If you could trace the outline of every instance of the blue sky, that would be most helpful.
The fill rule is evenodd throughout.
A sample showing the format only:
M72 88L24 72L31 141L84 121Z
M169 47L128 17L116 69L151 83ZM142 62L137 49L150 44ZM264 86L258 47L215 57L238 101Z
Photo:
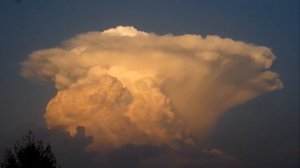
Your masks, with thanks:
M167 0L163 1L153 0L138 1L112 0L113 1L79 0L68 1L64 0L25 0L21 1L3 0L0 4L0 125L0 145L1 151L9 144L8 142L21 132L32 127L45 127L43 113L49 99L55 94L55 90L50 86L40 85L22 78L19 74L20 70L20 63L26 59L32 51L58 46L65 40L83 32L94 31L100 31L120 25L130 25L147 32L154 32L158 34L184 34L217 35L269 47L273 51L277 58L271 69L279 73L284 86L282 90L265 95L233 109L221 118L216 127L212 137L208 145L220 148L225 152L238 158L245 165L249 167L277 167L284 166L297 167L299 152L299 22L299 0L230 0L226 1L218 0L213 1L205 0Z

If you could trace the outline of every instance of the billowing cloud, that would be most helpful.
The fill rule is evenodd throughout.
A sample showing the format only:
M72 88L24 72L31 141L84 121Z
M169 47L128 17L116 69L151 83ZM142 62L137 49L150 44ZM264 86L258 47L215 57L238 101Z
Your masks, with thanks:
M93 143L89 146L89 150L110 150L128 144L142 145L147 144L157 145L162 144L176 148L178 144L183 143L193 145L197 144L207 136L220 116L229 109L265 93L281 89L283 86L277 74L269 70L275 57L269 48L246 43L216 36L204 36L188 34L176 36L171 34L161 35L139 31L132 27L119 26L102 32L90 32L79 35L66 41L61 47L41 50L33 52L29 58L22 65L22 75L26 78L53 84L57 90L57 94L48 102L45 114L45 118L49 128L59 128L68 132L72 135L76 135L77 126L85 126L85 135L93 137Z

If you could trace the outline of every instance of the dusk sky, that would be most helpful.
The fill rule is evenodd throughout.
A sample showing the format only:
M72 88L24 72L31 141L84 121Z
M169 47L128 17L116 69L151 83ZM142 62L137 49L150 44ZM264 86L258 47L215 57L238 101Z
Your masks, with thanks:
M150 167L190 168L299 168L299 6L299 0L126 0L1 0L0 7L0 161L4 152L22 135L31 130L42 140L50 143L59 165L63 168L104 167L152 168Z

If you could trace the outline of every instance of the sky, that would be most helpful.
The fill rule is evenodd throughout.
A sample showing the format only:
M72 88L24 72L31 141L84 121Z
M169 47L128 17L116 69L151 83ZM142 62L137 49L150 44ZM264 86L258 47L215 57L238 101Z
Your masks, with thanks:
M210 167L237 167L256 168L299 167L299 0L293 0L231 0L225 1L193 0L135 1L57 0L2 0L0 4L0 123L0 152L4 152L19 137L31 128L41 139L51 143L59 164L63 167ZM70 106L58 94L67 98L71 95L86 97L85 90L89 90L88 95L98 89L106 90L107 82L113 82L118 91L125 97L117 108L102 104L93 107L106 107L108 111L100 111L102 119L113 122L100 125L89 123L98 121L94 115L81 114L80 107L91 107L84 101L76 101L77 106L71 103L72 111L77 113L73 118L74 124L56 119L60 114L64 116L72 115L63 110ZM138 111L150 103L142 107L138 98L143 97L147 104L150 100L145 91L137 91L141 83L151 86L151 92L165 103L153 106L164 110L146 109L151 117L140 116ZM217 56L233 65L231 70L221 66L218 60L208 64L206 60L189 59L184 56L197 55ZM130 122L118 115L111 115L110 111L122 111L123 103L131 109L125 112ZM227 91L233 87L238 88L239 93L246 90L248 94L237 100L232 96L235 92ZM259 78L263 72L271 70L270 81L261 84L264 78ZM98 130L109 127L111 129L120 128L107 134ZM116 142L108 137L112 134L117 135L124 133ZM138 126L129 129L119 126L133 123ZM101 75L99 67L109 67L105 72L108 76ZM185 68L186 74L181 71L182 64L190 65ZM158 118L164 118L157 124L151 124ZM212 79L205 77L204 69L208 76L218 76ZM48 60L50 66L58 69L46 69ZM173 136L174 131L180 135L179 139ZM181 119L189 121L186 125L181 123ZM72 52L81 56L69 57ZM96 78L101 87L92 82ZM84 120L76 116L88 116ZM133 77L127 82L124 77ZM278 86L270 90L267 86ZM252 58L257 56L261 63ZM155 131L147 133L147 128ZM83 62L90 58L91 63ZM142 78L144 74L151 79ZM180 54L173 57L175 51ZM239 59L234 56L246 56ZM169 126L168 119L173 119ZM193 49L194 45L201 48ZM135 129L142 130L146 135ZM63 77L60 73L69 75ZM254 83L248 83L251 78ZM112 97L112 103L117 101ZM62 111L56 114L57 109Z

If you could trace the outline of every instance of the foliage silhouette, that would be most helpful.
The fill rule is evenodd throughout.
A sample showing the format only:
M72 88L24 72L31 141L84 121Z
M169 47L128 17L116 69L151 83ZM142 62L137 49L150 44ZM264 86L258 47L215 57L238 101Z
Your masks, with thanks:
M6 153L4 155L4 160L1 164L1 168L57 168L56 158L51 150L51 148L50 144L44 145L44 143L40 140L36 139L36 138L32 131L28 131L26 135L21 137L21 140L16 142L13 149L7 149Z

